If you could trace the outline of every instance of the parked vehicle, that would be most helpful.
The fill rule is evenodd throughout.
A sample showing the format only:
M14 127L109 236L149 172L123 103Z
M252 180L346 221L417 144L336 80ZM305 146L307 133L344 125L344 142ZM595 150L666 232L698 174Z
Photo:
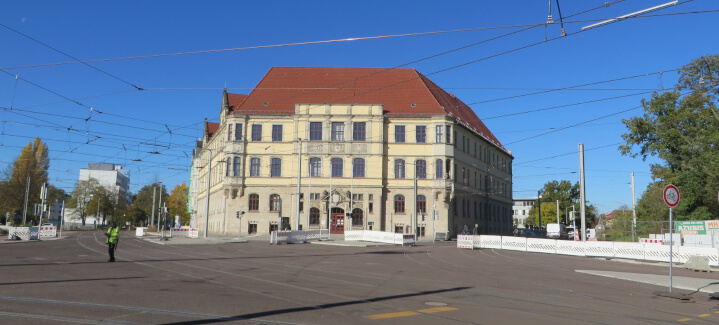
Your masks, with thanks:
M567 239L568 235L566 230L566 226L563 224L554 223L551 223L547 224L547 238L560 239Z
M537 237L537 234L534 232L528 229L524 228L518 228L516 232L516 236L525 237Z

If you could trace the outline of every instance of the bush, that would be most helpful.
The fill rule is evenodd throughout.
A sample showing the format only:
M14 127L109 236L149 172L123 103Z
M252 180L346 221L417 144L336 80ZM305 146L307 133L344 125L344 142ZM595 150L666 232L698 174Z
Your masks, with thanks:
M6 235L8 234L8 230L6 229L0 229L0 235Z

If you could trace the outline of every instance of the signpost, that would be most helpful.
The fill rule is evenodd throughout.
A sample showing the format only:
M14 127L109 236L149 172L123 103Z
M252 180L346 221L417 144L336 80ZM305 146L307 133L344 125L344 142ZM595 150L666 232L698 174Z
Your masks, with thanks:
M670 227L669 231L670 237L670 247L669 270L669 275L670 279L669 292L672 292L673 283L672 278L673 252L673 232L672 228L673 224L673 207L675 207L679 204L680 198L680 194L678 188L671 184L666 186L663 192L663 198L665 202L669 207L669 217Z

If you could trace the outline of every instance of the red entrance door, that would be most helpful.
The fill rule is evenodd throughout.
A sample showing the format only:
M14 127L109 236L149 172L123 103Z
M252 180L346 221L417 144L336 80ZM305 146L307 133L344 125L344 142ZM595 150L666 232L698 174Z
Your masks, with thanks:
M330 216L330 234L344 234L344 210L340 208L332 208Z

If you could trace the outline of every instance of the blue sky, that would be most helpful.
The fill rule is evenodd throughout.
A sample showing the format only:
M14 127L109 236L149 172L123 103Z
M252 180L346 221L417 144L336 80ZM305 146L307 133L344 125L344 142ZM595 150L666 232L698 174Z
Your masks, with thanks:
M638 198L651 180L648 164L657 161L622 156L617 148L626 130L620 120L641 115L640 99L650 97L652 91L671 88L676 82L676 72L654 73L676 69L702 55L718 53L719 12L666 15L719 9L719 3L711 0L680 1L678 5L649 14L656 16L625 20L583 32L580 27L661 4L668 0L628 0L601 7L607 0L559 1L564 18L595 8L601 8L564 19L567 36L561 37L559 23L519 31L547 21L547 1L333 1L4 1L0 7L0 43L0 121L0 169L17 158L20 148L39 135L51 148L51 183L70 191L87 162L106 162L124 165L131 170L132 192L158 178L170 187L188 180L191 150L202 133L202 121L218 119L222 88L226 86L230 92L247 94L272 66L329 67L395 67L472 44L480 44L409 65L470 105L514 157L514 197L532 197L549 180L579 181L578 143L584 143L587 199L605 213L631 203L630 172L634 171ZM17 31L80 60L95 60L328 40L522 25L528 26L196 54L104 61L85 64L47 65L77 61L21 35ZM641 75L625 80L513 98L509 97ZM558 22L559 14L553 4L553 19Z

